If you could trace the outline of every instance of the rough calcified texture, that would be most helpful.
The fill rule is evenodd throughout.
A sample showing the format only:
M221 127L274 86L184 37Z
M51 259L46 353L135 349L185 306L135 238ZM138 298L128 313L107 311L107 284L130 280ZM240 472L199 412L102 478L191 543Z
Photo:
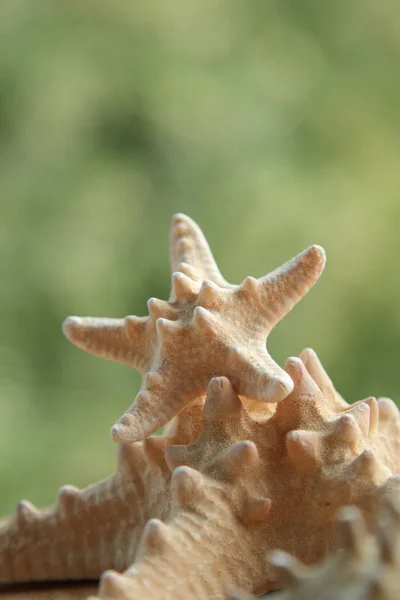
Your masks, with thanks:
M371 447L383 463L394 473L400 472L400 420L399 411L396 405L391 399L382 397L377 401L373 396L349 405L335 389L331 380L322 365L316 353L308 347L299 355L311 376L317 384L329 404L338 414L343 412L343 418L339 422L350 430L350 425L354 427L353 414L356 418L364 435L368 432L368 438L372 445Z
M335 531L338 549L335 555L326 559L321 565L309 569L291 555L283 552L273 552L269 561L277 574L279 583L287 589L273 596L277 600L398 600L400 593L400 481L399 478L397 492L393 489L393 497L386 498L375 519L373 536L368 533L360 510L353 506L340 509L336 523ZM255 598L240 592L230 594L230 600L255 600ZM271 596L265 596L263 600L268 600Z
M70 317L64 322L63 329L69 340L79 347L100 356L117 360L135 367L142 373L143 383L135 402L112 429L112 438L121 443L129 443L142 439L166 423L193 399L205 393L210 379L216 375L228 376L238 394L253 400L276 403L289 394L293 386L291 379L272 359L266 350L266 338L273 327L306 293L319 277L325 264L325 253L319 246L312 246L270 274L260 279L247 277L240 286L228 284L221 275L201 230L189 217L179 214L173 218L171 236L172 293L168 302L152 298L148 302L150 316L141 318L130 316L120 319L86 318Z
M260 423L244 406L226 378L213 378L203 412L204 428L197 441L188 445L170 445L165 452L168 464L173 471L172 480L173 506L166 524L154 519L147 524L136 561L123 575L112 572L104 573L100 589L100 597L115 600L150 596L154 600L172 600L213 597L222 599L231 585L259 594L276 587L274 571L265 563L265 555L275 547L289 552L309 565L321 559L333 546L331 529L335 513L340 506L350 503L360 507L369 527L380 499L398 485L399 451L397 440L385 442L389 431L399 430L400 414L386 399L379 402L370 398L353 406L347 405L334 390L314 353L306 351L303 355L317 382L311 377L300 358L289 359L285 368L294 382L294 391L278 404L272 417ZM388 424L387 417L390 410L394 423Z
M0 528L0 584L27 581L90 579L98 578L104 570L111 567L122 570L132 562L146 522L153 517L165 519L170 509L170 472L166 464L163 451L168 444L196 439L201 426L202 399L185 409L171 424L163 436L147 438L144 444L121 445L118 450L119 455L118 470L114 476L81 490L66 485L60 489L55 506L48 511L39 511L28 501L20 501L11 520Z

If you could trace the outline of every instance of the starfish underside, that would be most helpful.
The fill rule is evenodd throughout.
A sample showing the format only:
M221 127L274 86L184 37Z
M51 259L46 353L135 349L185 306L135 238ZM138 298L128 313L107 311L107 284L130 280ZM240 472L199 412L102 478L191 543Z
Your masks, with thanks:
M276 548L289 552L311 566L333 548L331 526L338 508L352 503L360 508L369 528L381 498L389 496L399 489L400 479L397 474L400 461L398 442L385 446L389 432L400 431L400 414L388 400L378 401L372 398L348 407L332 388L321 390L300 359L294 358L287 361L286 370L294 382L294 391L278 404L275 415L260 424L244 406L226 378L215 378L211 381L203 413L203 430L196 442L188 445L171 445L164 451L172 473L172 510L165 522L153 518L146 526L134 563L123 575L109 570L102 576L99 597L109 600L136 599L151 594L152 599L175 600L205 597L225 598L231 585L257 594L277 587L275 572L265 561L266 554ZM329 380L314 353L306 351L309 367L325 377L322 388Z
M237 393L250 399L265 402L278 402L291 392L293 384L289 376L272 359L266 350L266 338L271 330L307 292L320 276L325 264L325 253L320 246L312 246L276 270L260 279L248 277L239 285L231 285L222 277L200 228L187 215L177 214L173 219L171 233L172 292L168 302L153 298L148 301L149 317L128 316L122 319L87 318L69 317L63 324L64 333L72 343L91 353L128 364L139 370L143 377L142 386L133 404L112 429L112 438L119 443L131 443L144 438L168 422L196 397L206 393L208 383L213 376L227 376Z

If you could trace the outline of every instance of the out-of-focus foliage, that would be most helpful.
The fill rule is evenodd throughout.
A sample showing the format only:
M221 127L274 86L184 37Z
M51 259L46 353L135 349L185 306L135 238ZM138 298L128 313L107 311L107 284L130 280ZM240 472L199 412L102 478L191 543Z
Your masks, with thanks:
M7 513L21 496L40 504L52 502L59 484L84 485L113 471L115 447L107 432L138 390L139 377L132 369L83 354L62 337L60 323L69 314L115 316L146 313L146 299L151 296L166 298L169 291L168 232L171 213L183 210L197 220L206 233L225 277L236 283L249 274L260 276L312 243L325 245L329 265L318 285L273 332L268 347L280 363L309 344L318 351L340 391L351 401L373 394L397 397L400 274L396 264L399 253L400 184L398 173L400 142L400 10L391 0L355 2L201 0L141 1L106 0L2 0L0 7L0 277L0 511Z

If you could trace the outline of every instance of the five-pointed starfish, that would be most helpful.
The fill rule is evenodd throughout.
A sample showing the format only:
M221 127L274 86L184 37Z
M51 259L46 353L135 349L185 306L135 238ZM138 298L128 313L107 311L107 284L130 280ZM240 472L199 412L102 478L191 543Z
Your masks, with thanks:
M130 443L144 438L165 424L193 400L206 392L208 383L213 376L228 376L237 393L250 399L265 402L279 402L293 390L293 381L272 359L265 348L266 337L277 322L281 320L306 293L319 277L325 264L325 253L321 247L314 245L271 273L260 279L248 277L239 286L226 283L219 271L206 240L198 226L186 215L178 214L173 217L171 236L172 292L168 302L153 298L148 301L149 317L127 317L119 319L69 317L63 324L64 333L72 343L83 349L100 356L120 361L138 369L143 375L142 387L134 403L111 430L113 439L121 443Z

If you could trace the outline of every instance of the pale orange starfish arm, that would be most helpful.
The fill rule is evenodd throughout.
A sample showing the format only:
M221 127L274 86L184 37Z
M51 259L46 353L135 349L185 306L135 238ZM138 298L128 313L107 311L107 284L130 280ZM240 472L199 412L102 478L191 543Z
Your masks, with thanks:
M225 281L220 272L204 235L198 225L190 218L186 214L179 213L174 215L171 226L170 249L171 273L177 272L181 272L193 279L197 281L210 280L222 287L231 287L229 283Z
M256 295L260 297L264 304L265 309L271 329L278 322L300 301L315 283L324 269L325 263L325 250L320 246L314 244L266 276L258 280L259 289L255 286L254 282L247 278L249 287L253 284Z
M70 316L63 323L63 332L70 341L79 348L101 357L115 360L134 367L142 372L150 357L150 350L148 346L149 336L146 332L147 319L143 318L128 316L124 318L99 318Z
M170 511L170 472L164 457L164 449L171 444L188 443L196 439L202 427L201 419L203 399L199 398L167 426L165 435L146 438L144 443L118 446L118 470L116 474L83 490L66 485L60 489L55 507L40 511L27 501L21 501L17 506L11 520L0 525L0 584L42 581L88 580L98 578L105 569L112 568L123 570L132 563L144 527L148 519L156 517L164 520Z
M95 579L112 564L119 570L126 568L133 560L136 547L148 517L157 516L164 519L168 511L168 493L169 477L147 460L140 443L119 447L119 468L116 475L82 490L69 486L63 486L59 491L55 506L48 510L40 511L27 501L20 501L10 521L0 529L0 583L66 580Z
M289 394L294 386L290 378L273 360L266 349L266 338L273 327L306 293L319 277L325 265L325 253L319 246L312 246L272 273L260 279L248 277L238 286L228 284L221 276L202 232L192 220L183 215L176 215L173 220L171 239L171 255L173 272L171 299L167 302L153 298L148 302L150 316L140 319L133 317L117 320L82 318L67 319L63 331L73 343L90 352L136 366L143 375L142 387L134 403L112 429L113 440L122 443L130 443L144 438L169 421L194 399L205 393L210 379L214 376L228 376L238 394L252 400L277 403Z
M324 368L319 358L314 350L310 348L306 348L301 352L300 357L304 363L308 372L317 384L320 389L331 402L331 407L338 410L347 409L349 405L336 390L330 378Z
M149 598L156 600L193 600L201 598L225 598L230 582L246 582L249 586L257 577L261 583L267 567L262 555L252 544L252 531L260 521L266 518L270 509L270 503L265 499L250 501L244 487L237 496L237 507L234 507L218 484L190 467L179 467L173 472L171 484L175 516L170 523L165 524L156 519L149 520L145 529L135 562L122 576L113 570L103 573L100 584L99 597L110 600ZM225 466L233 473L244 476L257 471L259 457L253 444L243 442L236 445L226 457Z

